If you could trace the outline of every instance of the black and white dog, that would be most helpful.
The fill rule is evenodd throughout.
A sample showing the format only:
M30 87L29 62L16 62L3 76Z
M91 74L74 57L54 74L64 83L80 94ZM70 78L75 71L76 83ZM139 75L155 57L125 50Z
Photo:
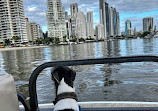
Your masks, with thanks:
M56 90L56 98L54 102L55 105L54 110L55 111L79 111L79 107L77 101L77 97L75 93L75 89L73 87L73 83L75 79L76 73L76 72L71 69L67 67L64 67L61 66L53 68L51 73L52 75L52 80L54 81Z

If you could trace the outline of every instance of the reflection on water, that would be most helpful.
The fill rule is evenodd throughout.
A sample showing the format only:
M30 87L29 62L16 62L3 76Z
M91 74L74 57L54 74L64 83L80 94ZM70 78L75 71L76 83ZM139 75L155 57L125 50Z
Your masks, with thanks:
M158 76L158 68L157 70L158 65L155 63L125 63L121 64L116 64L94 65L80 66L76 66L70 67L77 71L76 81L75 82L76 92L79 98L79 101L103 101L101 100L108 101L158 101L157 94L158 96L158 84L157 80ZM118 41L118 40L106 42L90 43L80 44L76 45L56 46L45 48L36 49L18 50L12 51L0 52L0 74L12 74L15 78L17 89L25 95L28 96L28 81L31 74L34 69L41 64L45 62L53 61L58 60L63 60L78 59L89 58L112 57L117 56L140 55L152 54L153 55L158 55L158 39L154 38L150 39L144 39L124 40ZM53 101L54 97L54 87L50 77L50 69L45 69L41 74L38 79L37 83L37 87L38 97L40 103L49 103Z

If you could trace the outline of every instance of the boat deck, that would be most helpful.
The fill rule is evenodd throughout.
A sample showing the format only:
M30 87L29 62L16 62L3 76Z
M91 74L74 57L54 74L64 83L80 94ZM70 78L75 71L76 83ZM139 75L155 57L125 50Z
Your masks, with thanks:
M158 102L130 102L118 101L114 102L116 101L112 102L79 102L79 106L81 106L82 111L143 111L141 110L145 111L143 110L148 111L158 111ZM52 104L41 104L39 105L40 111L53 111L54 105ZM22 107L23 106L19 106L21 107L21 110L19 111L24 111Z

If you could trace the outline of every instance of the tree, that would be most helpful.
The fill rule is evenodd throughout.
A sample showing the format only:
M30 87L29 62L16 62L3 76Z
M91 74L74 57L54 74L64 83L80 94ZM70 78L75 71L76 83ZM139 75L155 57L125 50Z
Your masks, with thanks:
M67 42L66 38L67 38L66 34L64 37L63 35L63 41L66 42Z
M5 39L4 43L7 45L10 45L11 41L9 39Z
M35 42L37 44L43 44L44 43L44 39L41 37L39 38L37 38Z
M149 30L147 31L151 32L152 31L152 27L150 23Z
M54 39L53 41L53 38L48 37L44 39L44 42L47 44L53 43Z
M85 39L84 38L80 38L79 41L80 42L85 42Z
M17 36L13 36L12 39L12 40L16 41L21 40L21 38Z
M140 36L143 37L144 37L148 35L149 34L151 33L147 31L145 32Z
M55 40L54 40L56 44L59 44L60 43L60 39L57 37L55 37Z

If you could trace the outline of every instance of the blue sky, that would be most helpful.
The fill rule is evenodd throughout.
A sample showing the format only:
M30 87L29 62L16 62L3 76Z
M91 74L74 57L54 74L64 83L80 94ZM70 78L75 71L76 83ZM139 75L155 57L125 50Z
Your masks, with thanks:
M154 17L154 26L155 24L158 28L158 0L107 0L110 6L115 7L118 12L120 12L120 23L121 31L124 31L125 27L124 29L126 19L130 19L132 22L132 28L136 27L138 31L142 30L142 24L143 26L142 20L144 17L148 17L150 16ZM46 0L23 0L24 4L25 17L28 17L30 22L35 22L41 25L44 32L47 30L46 20L46 16L47 4ZM100 17L99 16L99 0L62 0L62 3L65 8L65 10L69 12L70 8L70 3L75 2L77 2L79 6L79 10L84 11L85 13L89 11L93 11L94 13L94 25L99 24Z

